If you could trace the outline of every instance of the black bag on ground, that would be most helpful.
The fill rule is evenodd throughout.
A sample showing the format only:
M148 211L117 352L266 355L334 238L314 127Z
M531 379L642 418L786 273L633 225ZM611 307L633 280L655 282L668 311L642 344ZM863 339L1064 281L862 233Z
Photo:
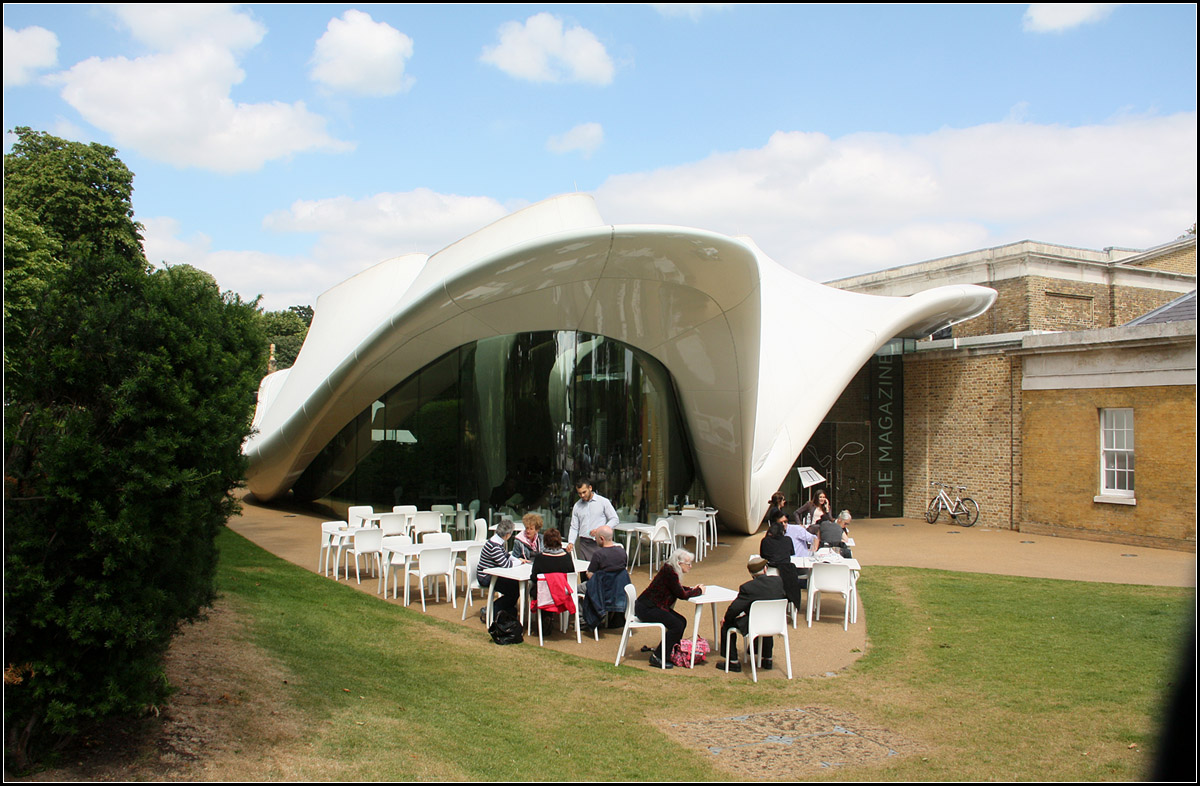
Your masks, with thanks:
M513 611L506 609L502 609L496 613L492 623L488 630L494 642L501 645L523 643L523 635L521 622Z

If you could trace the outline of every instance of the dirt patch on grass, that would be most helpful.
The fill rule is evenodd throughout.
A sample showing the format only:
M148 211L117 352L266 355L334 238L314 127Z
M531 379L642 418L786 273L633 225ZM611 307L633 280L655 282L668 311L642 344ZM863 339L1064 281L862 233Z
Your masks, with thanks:
M172 643L165 664L168 680L177 689L168 703L146 718L114 720L79 737L71 747L59 753L60 766L21 779L28 781L160 781L217 780L238 781L279 779L289 767L280 768L281 758L308 758L307 744L301 740L306 727L301 713L288 705L288 676L276 663L246 641L240 620L226 604L219 602L202 621L185 627Z
M863 722L851 714L818 707L801 708L666 724L662 729L690 748L709 752L718 766L737 774L740 780L792 781L828 768L857 767L882 762L890 757L920 753L923 749L893 732Z

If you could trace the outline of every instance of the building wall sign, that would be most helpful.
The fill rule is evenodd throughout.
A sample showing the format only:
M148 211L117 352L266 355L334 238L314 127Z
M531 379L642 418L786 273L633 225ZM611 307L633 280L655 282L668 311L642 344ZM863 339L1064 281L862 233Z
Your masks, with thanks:
M901 517L903 501L903 374L902 354L872 356L870 363L871 418L871 517Z

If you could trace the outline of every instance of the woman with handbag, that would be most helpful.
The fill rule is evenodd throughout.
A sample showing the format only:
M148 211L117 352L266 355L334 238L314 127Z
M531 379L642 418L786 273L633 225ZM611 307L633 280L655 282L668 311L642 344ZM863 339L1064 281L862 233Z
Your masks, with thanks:
M635 613L638 619L645 622L662 623L666 629L665 643L668 658L683 636L687 623L686 619L674 610L675 600L683 600L703 594L705 585L683 586L680 579L692 568L694 556L691 552L677 547L635 602ZM659 655L660 647L656 647L649 655L651 667L663 667ZM673 669L673 664L668 660L664 667Z

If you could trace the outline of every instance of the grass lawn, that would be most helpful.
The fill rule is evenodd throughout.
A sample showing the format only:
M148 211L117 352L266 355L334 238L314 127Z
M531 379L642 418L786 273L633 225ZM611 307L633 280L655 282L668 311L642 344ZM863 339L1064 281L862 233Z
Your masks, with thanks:
M495 647L480 629L465 629L374 598L284 562L228 530L221 537L220 592L247 622L246 636L287 671L287 702L304 715L303 757L261 776L293 780L736 780L703 749L686 747L659 729L667 722L809 706L845 712L901 735L921 750L870 765L797 772L797 780L1135 780L1145 777L1153 752L1159 709L1174 674L1179 643L1192 633L1193 590L1045 580L900 568L871 568L859 581L871 650L839 677L787 680L695 679L594 661L526 645Z

